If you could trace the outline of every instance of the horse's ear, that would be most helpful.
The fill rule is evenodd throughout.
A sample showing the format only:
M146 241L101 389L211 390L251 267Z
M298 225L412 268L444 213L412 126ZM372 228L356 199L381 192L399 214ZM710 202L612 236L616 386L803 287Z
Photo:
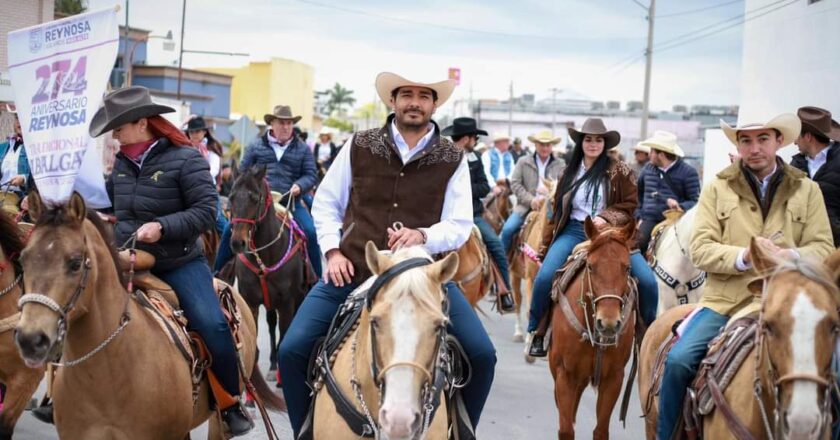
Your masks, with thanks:
M439 282L438 283L443 284L451 280L457 272L459 264L459 257L456 251L448 254L445 258L431 265L428 270L431 277Z
M591 240L598 235L598 229L594 224L590 216L587 216L584 222L584 229L586 237Z
M380 252L372 241L367 241L365 248L365 254L366 262L370 271L375 275L379 275L394 265L390 258Z
M776 267L778 263L774 257L763 248L759 243L754 236L751 240L749 248L750 259L755 270L760 274L764 274L770 272Z
M251 171L254 175L257 180L263 180L265 177L267 170L267 165L263 164L262 165L258 164L256 164L251 167Z
M27 196L28 208L29 215L33 222L37 222L44 212L45 208L43 201L37 189L33 189Z
M840 286L840 250L836 251L827 258L824 263L826 267L831 275L834 282Z
M67 211L70 219L73 223L77 224L81 224L85 220L86 216L86 208L85 201L79 193L74 191L68 203L67 207Z

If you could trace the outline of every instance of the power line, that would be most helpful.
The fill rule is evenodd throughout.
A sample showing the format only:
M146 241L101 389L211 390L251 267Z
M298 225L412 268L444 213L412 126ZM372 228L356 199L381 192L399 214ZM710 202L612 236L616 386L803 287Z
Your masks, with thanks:
M640 7L647 11L650 8L639 1L635 0L630 0L634 3Z
M709 10L715 9L737 3L743 2L745 0L731 0L723 3L718 4L696 9L683 11L672 13L664 14L660 14L656 16L657 19L674 17L679 16L688 15Z

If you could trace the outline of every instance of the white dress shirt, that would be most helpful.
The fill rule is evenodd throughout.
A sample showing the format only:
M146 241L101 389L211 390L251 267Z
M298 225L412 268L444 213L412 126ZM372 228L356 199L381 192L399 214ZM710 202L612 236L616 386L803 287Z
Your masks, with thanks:
M572 200L572 210L570 215L571 219L579 221L584 221L588 216L594 219L605 207L606 189L604 185L601 185L596 196L594 188L590 188L590 183L586 182L578 187ZM582 162L575 181L580 179L585 174L586 170Z
M282 144L274 137L272 132L270 130L267 134L269 145L274 151L278 162L280 161L291 142L293 138L290 138L286 143Z
M351 136L340 150L319 186L315 196L312 211L319 244L323 253L339 248L344 216L349 200L352 183L352 171L350 151L355 137ZM430 254L434 254L458 249L466 242L473 226L472 196L468 164L465 156L447 183L440 221L427 228L421 228L427 234L427 241L424 247ZM410 149L392 123L391 130L398 151L404 164L424 149L434 134L432 129L414 148Z
M547 166L550 160L550 155L544 162L540 159L539 155L535 155L535 159L538 170L538 177L539 175L538 184L538 188L545 188L545 185L542 179L546 179L546 172Z
M16 144L14 139L10 139L8 149L0 165L0 176L2 176L2 180L0 183L4 185L18 175L18 166L20 154L23 149L22 147L16 149L14 148ZM9 190L19 190L20 188L10 185Z
M318 157L315 159L320 162L326 162L330 157L331 152L330 143L325 144L316 144L318 151Z
M815 155L813 159L807 156L806 157L809 172L809 176L813 179L815 175L822 166L826 163L827 159L827 154L829 150L829 146L827 146Z

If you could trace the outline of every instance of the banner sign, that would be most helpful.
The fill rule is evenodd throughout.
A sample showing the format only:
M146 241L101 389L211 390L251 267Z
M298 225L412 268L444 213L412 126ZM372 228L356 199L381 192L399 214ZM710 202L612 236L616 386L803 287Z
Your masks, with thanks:
M119 34L116 7L65 18L8 33L8 49L9 71L26 151L32 174L42 198L51 204L67 201L74 190L79 191L91 208L102 208L110 206L104 183L101 157L88 131L90 121L100 106L118 52Z
M448 69L448 79L451 79L456 81L456 85L460 85L461 75L461 69L459 68L452 68L452 67Z

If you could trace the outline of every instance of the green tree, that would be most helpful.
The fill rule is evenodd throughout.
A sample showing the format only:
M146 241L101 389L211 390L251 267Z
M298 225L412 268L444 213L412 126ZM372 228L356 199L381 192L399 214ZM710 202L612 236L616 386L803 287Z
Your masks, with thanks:
M85 12L87 8L87 4L86 0L55 0L54 11L55 14L59 14L65 16L70 16L79 14Z
M350 122L332 117L326 119L323 123L323 125L329 127L338 129L344 132L354 132L354 125Z
M352 96L354 92L342 86L337 82L332 88L318 93L320 94L328 96L327 111L331 114L334 112L342 113L345 106L352 106L357 100Z

